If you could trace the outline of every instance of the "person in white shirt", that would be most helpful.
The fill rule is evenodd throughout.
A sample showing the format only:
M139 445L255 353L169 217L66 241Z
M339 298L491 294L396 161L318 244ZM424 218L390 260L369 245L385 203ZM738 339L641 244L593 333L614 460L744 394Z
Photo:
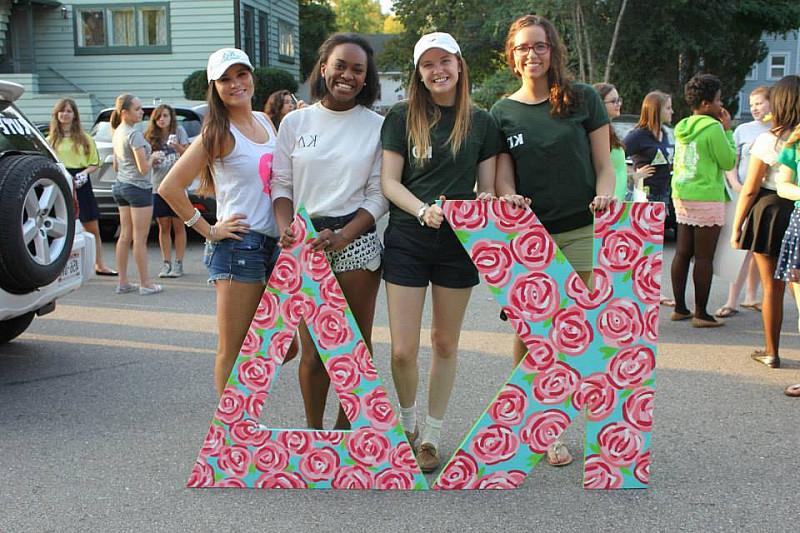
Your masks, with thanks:
M755 141L761 134L769 131L772 122L767 118L770 114L770 88L765 86L759 86L751 92L749 98L750 110L754 120L740 125L735 129L733 137L736 148L736 166L731 170L726 172L726 179L731 189L738 194L746 181L751 149ZM723 318L728 318L738 313L737 306L739 295L743 286L747 280L747 292L742 307L758 311L762 309L757 297L759 282L758 270L753 260L752 252L748 251L739 270L736 280L730 283L728 297L725 304L715 311L714 317Z
M223 48L210 55L207 68L208 89L207 98L209 109L201 132L171 169L157 191L184 222L207 239L204 260L209 273L209 281L215 285L217 301L217 323L219 335L215 366L215 382L217 393L222 395L277 258L277 228L268 189L276 133L266 114L253 111L251 101L254 90L253 66L244 51L233 48ZM190 202L185 191L199 173L201 177L200 194L215 194L217 203L217 222L213 225L203 219ZM283 360L291 360L293 347Z
M301 205L306 209L318 233L310 245L325 252L370 351L376 297L380 283L382 247L374 223L388 211L388 203L381 193L380 180L381 156L380 134L383 118L369 109L377 97L379 89L378 74L371 46L361 37L354 34L334 34L321 45L318 59L309 81L315 104L290 113L281 121L271 183L272 197L282 246L291 246L295 239L290 226L296 211ZM300 331L302 350L299 373L308 427L321 429L330 380L306 327L302 324ZM341 407L334 429L350 429L350 422Z

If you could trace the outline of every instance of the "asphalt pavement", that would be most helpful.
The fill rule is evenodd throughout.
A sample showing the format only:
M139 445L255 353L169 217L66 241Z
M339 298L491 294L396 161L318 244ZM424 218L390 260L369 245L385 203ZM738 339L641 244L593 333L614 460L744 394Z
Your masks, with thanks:
M694 329L688 322L669 322L669 308L661 308L651 484L648 490L587 491L582 488L583 423L579 420L568 429L564 438L577 460L567 467L553 468L541 461L519 490L446 492L298 491L227 489L188 489L184 487L217 404L212 378L215 343L214 292L205 282L201 241L191 239L185 263L186 277L164 281L165 293L150 296L116 295L112 278L96 278L79 291L59 301L56 312L36 319L29 331L0 351L0 531L517 531L797 531L800 513L796 482L800 473L800 400L783 396L782 387L800 380L798 314L792 299L787 296L782 351L783 369L771 370L750 361L749 352L761 345L760 314L744 309L719 329ZM457 380L443 432L442 450L452 452L511 371L511 326L497 319L498 309L484 285L474 291L465 323ZM273 427L302 427L304 420L294 361L284 367L261 421ZM385 293L381 289L376 319L375 362L391 398L396 399L391 385ZM710 311L723 303L728 286L715 278ZM420 355L423 370L431 359L426 329ZM150 243L151 270L155 273L160 260L156 243ZM113 259L113 244L106 244L105 257ZM668 244L665 261L665 275L672 255Z

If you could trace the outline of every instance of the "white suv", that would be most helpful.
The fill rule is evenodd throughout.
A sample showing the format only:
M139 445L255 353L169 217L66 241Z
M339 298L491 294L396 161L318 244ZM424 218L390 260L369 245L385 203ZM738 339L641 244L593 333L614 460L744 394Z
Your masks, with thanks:
M0 344L10 341L25 331L34 317L54 310L56 299L76 290L92 276L95 257L94 237L84 229L76 218L72 178L40 133L12 103L22 95L24 88L16 83L0 81Z

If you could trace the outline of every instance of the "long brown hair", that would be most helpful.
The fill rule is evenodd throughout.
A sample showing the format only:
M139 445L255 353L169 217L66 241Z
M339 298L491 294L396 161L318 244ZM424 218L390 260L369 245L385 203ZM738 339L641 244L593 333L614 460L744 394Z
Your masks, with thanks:
M617 88L611 84L605 83L596 83L592 85L605 103L605 97ZM619 138L613 126L609 124L610 145L612 149L617 148L621 148L624 150L625 146Z
M67 106L72 109L74 116L69 132L69 137L73 142L72 150L77 154L82 153L87 156L91 150L88 137L82 127L78 108L74 100L70 98L62 98L57 101L53 108L49 128L48 141L54 149L57 149L59 144L63 141L65 137L61 130L57 115Z
M201 130L202 140L202 145L206 155L206 163L200 173L200 185L196 193L203 196L211 196L215 193L214 186L213 171L214 161L220 157L231 136L228 112L215 86L215 82L211 81L208 86L206 100L208 107Z
M166 104L161 104L152 111L144 136L154 150L159 150L166 141L170 134L175 134L177 130L177 118L174 108ZM157 125L157 121L164 110L168 110L170 115L170 124L165 132Z
M526 27L534 25L540 26L545 32L550 48L550 66L547 74L549 89L549 100L552 107L551 116L562 117L569 116L578 104L577 95L572 87L573 76L566 67L567 53L566 48L555 27L549 20L539 15L529 14L520 17L513 22L508 31L505 46L505 53L508 66L515 76L521 78L521 73L516 71L514 57L514 39L518 31Z
M417 150L413 163L417 166L423 166L427 160L426 155L428 150L431 146L430 131L441 119L441 112L423 82L417 65L409 80L407 117L407 142L410 151ZM456 88L455 115L454 126L447 140L454 158L463 146L471 127L473 106L470 95L470 86L468 66L466 62L460 54L454 54L460 66L459 78Z
M112 130L116 129L121 124L122 120L121 113L125 110L129 110L133 101L136 97L130 94L120 94L115 101L115 108L112 112L110 118L110 123Z
M668 94L657 90L649 93L644 98L641 108L640 117L634 128L648 129L652 133L654 137L658 138L662 128L661 115L661 111L663 107L672 97Z
M800 124L800 76L794 75L787 75L782 78L772 86L769 97L773 126L770 131L779 139L792 130Z
M282 119L281 112L284 102L285 96L292 94L289 90L284 89L273 92L268 98L264 107L264 112L268 115L277 130Z

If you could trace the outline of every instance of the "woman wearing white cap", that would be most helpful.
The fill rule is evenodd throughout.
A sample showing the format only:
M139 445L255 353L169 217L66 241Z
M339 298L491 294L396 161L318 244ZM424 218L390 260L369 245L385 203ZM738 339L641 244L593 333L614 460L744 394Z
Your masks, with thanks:
M416 417L419 335L427 287L431 284L432 302L432 359L429 382L428 413L420 438L417 458L423 472L431 472L440 465L439 439L443 420L451 392L456 370L456 356L461 327L472 287L478 284L478 272L435 202L442 197L449 199L475 199L475 186L477 181L479 197L491 197L494 191L495 157L503 148L499 132L489 114L473 106L470 99L468 70L457 43L448 33L425 34L417 43L414 50L415 71L410 79L408 100L395 105L386 117L381 134L383 148L382 187L390 203L390 219L384 238L386 248L384 266L391 336L392 372L400 403L401 421L413 446L418 434Z
M388 204L380 189L380 169L381 163L380 130L384 118L369 109L379 93L379 79L372 48L364 38L351 33L339 33L331 36L320 46L318 60L309 78L312 96L316 103L288 114L281 122L271 186L274 207L281 234L281 246L290 245L295 241L290 225L296 209L304 205L318 233L311 246L324 252L348 302L370 352L376 298L380 283L382 246L377 236L375 222L387 212ZM299 368L299 377L308 427L322 429L323 420L330 379L305 325L301 325L302 353ZM350 429L350 423L344 411L340 408L334 429Z
M271 163L277 134L267 115L252 110L251 101L254 90L253 66L244 51L227 47L210 55L207 68L208 89L207 94L208 110L200 136L192 143L165 178L158 191L185 223L207 239L204 260L209 272L209 281L215 285L217 300L217 321L219 336L215 365L215 383L217 392L221 395L251 323L277 255L277 226L274 219L269 190ZM201 177L200 193L216 195L218 221L213 226L203 219L187 198L185 190L199 173Z

